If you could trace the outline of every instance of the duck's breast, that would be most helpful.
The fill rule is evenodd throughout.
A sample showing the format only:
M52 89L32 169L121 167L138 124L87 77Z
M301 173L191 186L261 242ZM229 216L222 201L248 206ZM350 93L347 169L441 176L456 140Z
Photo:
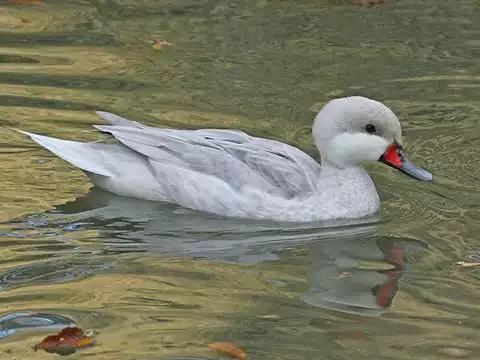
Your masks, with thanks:
M356 218L370 215L378 211L380 207L380 200L375 186L372 180L366 171L360 168L350 168L346 169L337 169L336 171L326 174L320 177L318 186L319 202L319 211L329 215L329 217L336 218Z

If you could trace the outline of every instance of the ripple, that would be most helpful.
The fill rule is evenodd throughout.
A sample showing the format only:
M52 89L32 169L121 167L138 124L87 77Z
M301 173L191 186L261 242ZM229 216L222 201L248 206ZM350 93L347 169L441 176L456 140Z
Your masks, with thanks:
M4 232L0 232L0 236L8 237L19 238L25 238L26 236L27 235L16 233L10 233Z
M7 45L18 45L22 44L41 45L98 45L96 46L105 45L109 45L111 46L120 45L118 40L113 35L107 34L101 34L93 32L70 32L72 33L64 32L57 32L59 33L51 32L47 33L43 32L29 32L28 34L20 33L20 34L8 32L0 32L0 44Z
M67 101L45 99L28 97L16 96L0 95L0 103L2 103L2 106L17 106L39 108L60 108L64 109L67 108L71 110L87 110L94 111L97 107L91 105L73 102Z
M57 331L66 327L77 325L73 319L63 316L54 314L44 313L20 312L10 313L0 316L0 340L19 332L46 331Z
M79 259L76 263L73 259L69 261L65 260L54 261L42 263L39 262L31 264L8 268L0 269L0 291L5 291L14 288L43 284L49 284L69 282L77 279L84 278L93 274L111 269L114 265L110 262L94 261L82 262L81 264Z
M26 64L24 63L31 64L37 64L41 62L37 59L30 57L15 55L1 54L0 52L0 63L19 63Z
M63 230L66 231L76 231L80 230L85 229L85 225L89 225L86 223L74 223L76 224L71 224L63 226Z
M37 55L35 56L31 55L5 54L0 53L0 64L27 64L50 65L71 65L75 62L71 59L66 57L52 57L41 55Z
M85 89L124 90L126 91L139 89L152 86L149 83L135 80L130 80L105 76L106 77L100 77L85 75L80 76L71 74L72 75L63 75L47 74L31 72L26 73L22 72L15 72L0 72L0 83L4 84L23 85L46 86L58 88Z

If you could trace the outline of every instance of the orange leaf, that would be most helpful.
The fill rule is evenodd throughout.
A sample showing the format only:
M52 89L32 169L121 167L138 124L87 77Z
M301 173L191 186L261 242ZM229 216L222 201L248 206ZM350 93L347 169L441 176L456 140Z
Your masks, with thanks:
M46 337L38 344L34 347L35 350L47 348L56 347L58 346L61 340L61 337L57 335L50 335Z
M212 343L207 345L210 348L226 354L234 358L236 358L242 360L248 360L247 354L241 349L238 347L232 344L226 343Z
M73 353L77 350L81 348L89 346L94 345L94 338L86 336L83 330L77 327L68 327L61 330L58 334L54 335L50 335L46 337L38 344L34 346L34 351L42 349L48 352L56 353L65 355Z
M84 337L84 338L77 341L72 345L73 347L78 348L86 347L94 344L94 339L90 337Z
M152 44L152 48L155 50L159 50L161 49L172 45L173 44L169 42L164 40L153 40Z

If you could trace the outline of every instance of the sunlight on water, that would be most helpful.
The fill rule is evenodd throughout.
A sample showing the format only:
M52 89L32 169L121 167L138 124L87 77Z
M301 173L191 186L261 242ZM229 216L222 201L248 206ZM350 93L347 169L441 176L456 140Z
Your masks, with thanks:
M477 151L480 145L480 103L478 99L480 35L477 1L352 0L144 1L121 0L9 2L0 3L0 285L0 359L51 359L54 355L32 349L42 338L70 325L95 330L97 345L74 355L108 359L211 359L221 357L206 346L212 342L229 342L244 348L251 359L477 359L480 349L477 341L479 268L455 266L457 261L474 262L480 258L478 245L480 172ZM94 189L84 174L9 128L16 128L71 140L94 141L100 138L91 126L100 122L94 111L103 110L156 126L187 128L209 127L232 128L290 143L316 156L310 130L315 113L331 98L358 94L386 102L401 118L409 157L436 175L434 184L419 183L379 165L368 165L383 201L381 214L364 220L298 225L230 219L195 212L175 206L123 198ZM163 46L151 47L157 39Z

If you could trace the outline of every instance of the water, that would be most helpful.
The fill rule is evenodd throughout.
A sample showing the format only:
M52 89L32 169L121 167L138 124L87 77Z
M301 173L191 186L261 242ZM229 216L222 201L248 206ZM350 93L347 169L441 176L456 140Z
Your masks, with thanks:
M187 128L206 127L235 127L256 135L279 139L315 154L309 131L315 112L332 97L360 94L386 102L402 119L409 157L436 175L435 184L418 183L381 165L368 165L383 200L381 213L365 221L300 226L226 219L167 205L122 198L94 189L82 173L5 127L0 132L0 352L1 359L50 359L53 355L42 352L32 353L31 347L47 335L72 324L97 331L98 345L70 357L89 356L100 359L207 359L220 358L205 345L215 341L230 342L245 348L252 359L478 359L479 296L480 274L478 269L456 267L456 261L478 261L479 191L480 100L479 95L480 20L477 1L404 0L380 2L371 8L356 0L292 1L150 1L116 0L50 1L34 5L1 2L0 16L0 124L73 140L97 140L90 126L98 121L92 110L106 110L149 124ZM153 39L170 42L161 49L152 48Z

